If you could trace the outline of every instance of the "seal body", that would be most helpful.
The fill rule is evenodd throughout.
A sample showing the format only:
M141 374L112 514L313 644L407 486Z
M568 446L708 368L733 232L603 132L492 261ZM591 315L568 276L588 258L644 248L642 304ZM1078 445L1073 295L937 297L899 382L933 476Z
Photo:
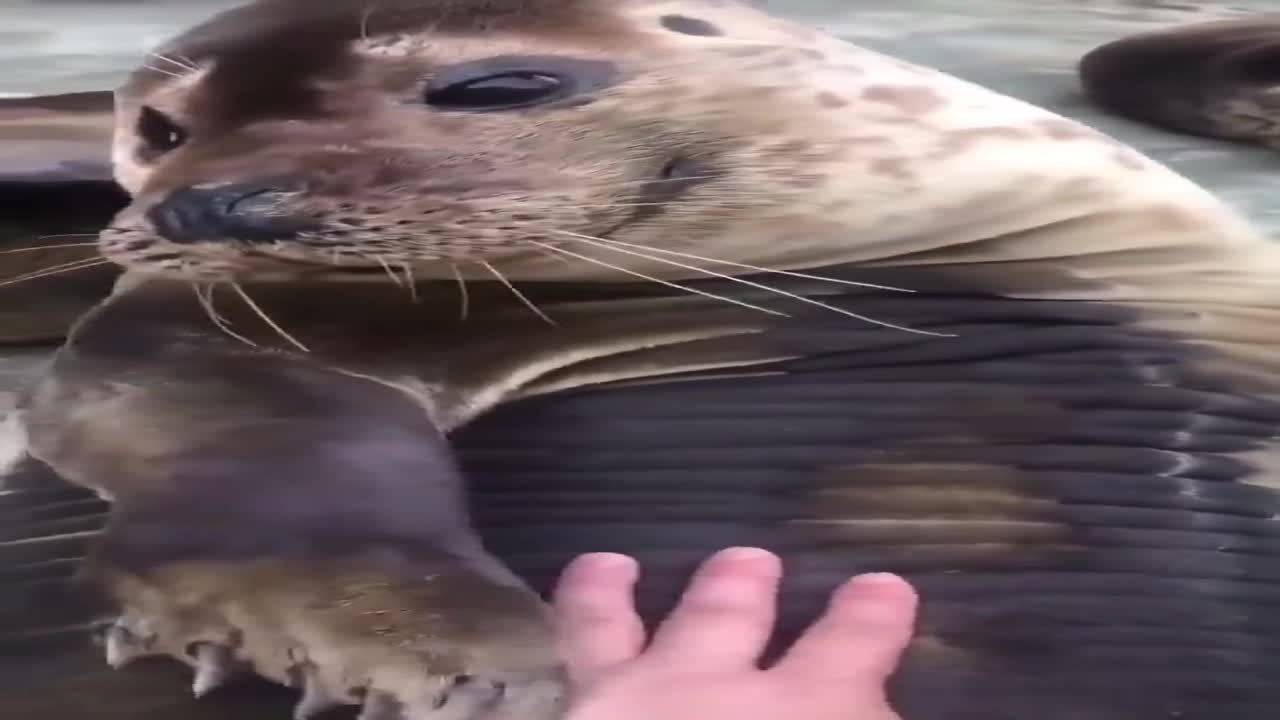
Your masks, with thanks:
M925 596L919 634L892 691L907 718L1267 718L1277 702L1276 553L1276 250L1206 191L1111 139L1037 108L730 3L564 0L471 3L262 0L213 19L164 47L115 97L114 175L132 198L103 231L98 249L124 271L109 297L81 318L22 408L32 475L50 473L95 492L112 510L86 567L120 613L103 638L112 664L164 654L192 665L197 695L249 673L300 689L299 717L361 701L366 717L555 716L562 702L552 635L539 595L573 553L604 549L637 554L647 569L641 607L656 619L706 552L731 544L765 545L786 556L783 645L847 574L874 569L906 573ZM30 529L23 549L64 547Z
M1280 75L1275 71L1280 54L1280 16L1265 14L1224 21L1208 22L1143 33L1108 43L1085 55L1078 70L1087 94L1105 109L1136 120L1179 132L1272 147L1280 146Z

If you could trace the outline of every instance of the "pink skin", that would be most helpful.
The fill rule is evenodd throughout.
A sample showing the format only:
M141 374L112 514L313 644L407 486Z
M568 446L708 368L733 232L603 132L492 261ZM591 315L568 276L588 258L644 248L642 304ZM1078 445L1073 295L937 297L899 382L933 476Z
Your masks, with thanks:
M775 622L775 599L782 570L780 558L762 549L736 548L718 553L701 566L677 607L648 640L633 605L633 588L640 572L633 558L610 554L583 555L566 568L556 593L555 608L575 694L568 720L774 720L785 717L800 720L902 720L886 701L884 684L895 670L912 633L917 605L916 593L908 583L895 575L876 574L854 577L834 592L825 612L772 667L761 669L758 661Z

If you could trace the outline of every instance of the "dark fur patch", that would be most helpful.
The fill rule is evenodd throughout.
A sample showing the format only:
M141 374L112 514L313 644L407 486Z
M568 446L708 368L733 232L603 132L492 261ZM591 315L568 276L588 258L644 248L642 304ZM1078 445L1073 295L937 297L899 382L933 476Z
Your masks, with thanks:
M723 35L722 31L713 24L705 20L681 15L664 15L660 20L663 27L678 33L695 36L718 36Z
M192 113L211 125L234 125L252 118L301 117L323 113L323 104L315 86L316 80L341 78L351 70L354 59L348 49L357 39L426 29L443 34L471 34L489 32L542 32L565 36L598 36L617 31L608 20L606 5L592 0L471 0L467 2L445 2L441 0L394 0L372 4L361 0L341 0L319 3L306 0L264 0L225 12L173 41L161 51L196 61L216 60L216 65L193 102ZM160 79L145 70L136 72L129 86L135 90Z
M1086 93L1094 102L1119 115L1171 130L1216 138L1253 142L1280 139L1280 106L1265 97L1264 92L1280 83L1280 23L1260 17L1241 21L1207 23L1136 35L1106 44L1083 56L1078 69ZM1243 104L1243 108L1225 109L1228 102Z
M1280 425L1280 406L1197 366L1200 353L1173 336L1137 333L1132 310L1091 303L1013 301L982 295L911 270L901 284L930 291L914 296L851 294L840 306L957 336L939 341L822 320L820 312L781 323L765 342L806 357L772 366L780 375L727 378L695 372L673 382L577 391L515 403L460 431L453 440L475 493L477 520L488 547L545 590L563 563L584 547L635 554L645 565L640 604L651 622L670 609L683 579L708 552L735 544L762 544L783 554L790 574L784 589L782 647L821 609L826 592L854 572L890 570L907 574L925 593L920 635L893 689L905 717L1163 720L1168 717L1258 719L1280 698L1280 668L1270 659L1280 646L1280 625L1269 610L1280 598L1280 492L1244 483L1260 471L1233 455L1268 447Z

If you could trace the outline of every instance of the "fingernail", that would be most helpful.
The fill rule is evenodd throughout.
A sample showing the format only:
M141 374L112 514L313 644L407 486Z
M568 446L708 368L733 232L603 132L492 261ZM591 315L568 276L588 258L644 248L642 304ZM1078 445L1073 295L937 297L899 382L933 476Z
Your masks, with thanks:
M908 582L903 578L896 574L880 572L881 573L869 573L857 576L853 579L859 584L868 587L900 586Z
M754 547L732 547L717 552L704 562L700 572L714 576L737 576L743 573L753 576L772 577L782 572L781 561L777 555L767 550Z
M775 554L765 549L753 547L733 547L719 551L711 557L717 562L738 563L751 563L767 561L772 561L776 558Z
M636 561L629 556L616 553L589 553L578 557L571 563L573 571L584 572L596 572L615 573L625 569L630 570L635 567Z
M588 553L580 556L580 560L591 564L598 567L613 567L632 564L633 560L630 556L617 553L599 552L601 553Z
M869 573L862 575L856 576L849 581L846 587L849 592L862 599L904 601L908 601L916 595L915 588L904 578L898 575L890 573Z

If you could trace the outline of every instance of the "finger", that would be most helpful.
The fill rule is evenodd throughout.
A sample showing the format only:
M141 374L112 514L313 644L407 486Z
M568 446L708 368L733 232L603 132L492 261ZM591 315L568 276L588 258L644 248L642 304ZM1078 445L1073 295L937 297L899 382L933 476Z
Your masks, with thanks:
M636 561L624 555L601 553L580 556L566 568L557 586L553 604L558 626L560 647L568 667L571 682L576 685L590 685L600 674L635 657L643 648L645 637L644 627L634 608L633 592L639 573Z
M902 654L911 639L918 602L915 590L902 578L887 573L858 576L846 583L834 593L826 611L793 645L789 652L774 666L773 671L811 679L844 681L853 689L882 685L895 670Z
M685 667L701 671L737 669L753 666L758 659L772 630L776 611L776 596L781 574L781 561L777 556L763 550L751 548L735 548L718 553L700 567L674 611L658 628L646 656L668 667Z

